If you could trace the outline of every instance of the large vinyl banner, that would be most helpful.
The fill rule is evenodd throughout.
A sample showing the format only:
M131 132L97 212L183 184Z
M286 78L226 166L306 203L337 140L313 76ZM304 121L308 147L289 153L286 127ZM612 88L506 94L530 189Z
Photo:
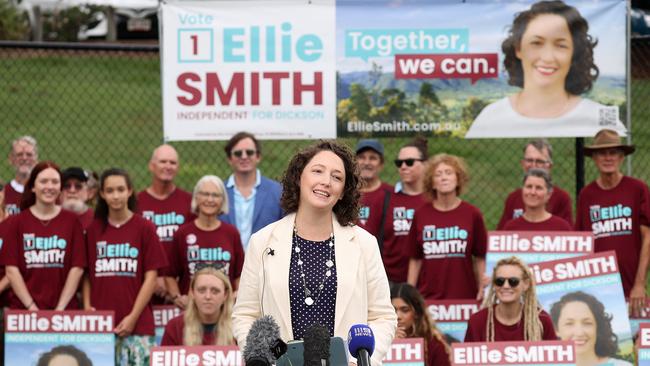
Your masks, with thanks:
M339 0L337 5L338 136L389 136L419 134L426 136L455 136L473 138L500 137L566 137L591 136L604 127L626 131L619 119L619 108L625 104L626 6L623 0L597 0L569 1L551 6L531 1L504 1L484 0L448 1L391 0L361 1Z
M333 0L291 1L210 1L198 3L184 2L177 5L162 4L163 32L163 88L164 140L226 140L239 131L251 131L260 139L307 139L335 137L335 8Z
M164 140L225 140L238 131L250 130L263 139L312 139L316 138L420 135L430 137L503 138L530 137L590 137L603 128L615 129L622 135L627 132L620 115L626 103L626 0L572 0L551 2L524 0L398 0L242 0L216 1L162 3Z

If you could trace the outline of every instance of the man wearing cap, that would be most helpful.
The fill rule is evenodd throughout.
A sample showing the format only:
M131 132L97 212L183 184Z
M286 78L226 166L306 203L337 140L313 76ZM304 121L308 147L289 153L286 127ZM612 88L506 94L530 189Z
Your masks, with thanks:
M281 219L284 215L280 206L281 186L278 182L263 176L257 167L262 158L261 143L253 134L246 132L239 132L232 136L225 146L224 150L233 173L229 177L225 182L229 205L228 214L221 215L220 219L238 228L242 244L245 250L251 235L267 225Z
M92 222L94 217L94 211L87 206L88 194L88 174L82 169L78 167L70 167L62 172L61 177L61 191L60 198L62 207L77 214L84 230L88 228Z
M137 210L144 218L153 222L156 227L158 236L168 258L171 258L173 251L172 238L179 227L191 219L191 194L177 187L174 181L179 169L179 159L177 151L171 145L163 144L153 151L148 167L152 177L151 185L137 195ZM164 277L160 276L157 280L155 291L154 303L162 303L162 299L166 294L166 288L164 284Z
M15 168L15 176L5 188L5 210L8 215L17 215L20 211L20 204L24 187L34 166L38 163L38 151L36 139L26 135L18 138L12 141L11 148L9 155L9 163Z
M650 255L650 196L647 185L643 181L623 175L620 169L626 155L634 153L634 146L623 144L617 132L607 129L597 132L592 144L584 148L584 154L591 157L599 173L596 180L583 188L578 196L577 207L576 230L592 231L595 237L595 252L615 250L623 284L625 296L629 298L632 313L636 315L644 304L646 277Z
M536 139L528 142L524 148L524 155L520 163L522 168L525 173L532 168L544 169L550 174L553 165L552 156L552 147L546 139ZM548 212L565 220L571 225L573 225L572 206L570 195L559 187L554 184L553 189L546 208ZM522 194L522 188L519 188L509 194L505 202L503 212L497 226L497 230L503 230L506 223L523 215L524 209L524 204Z
M381 181L379 175L383 169L384 165L384 147L377 139L361 139L356 146L356 158L359 168L362 181L360 205L358 224L376 236L380 236L381 232L380 228L384 226L380 223L385 219L386 212L390 198L390 192L394 189L391 185Z

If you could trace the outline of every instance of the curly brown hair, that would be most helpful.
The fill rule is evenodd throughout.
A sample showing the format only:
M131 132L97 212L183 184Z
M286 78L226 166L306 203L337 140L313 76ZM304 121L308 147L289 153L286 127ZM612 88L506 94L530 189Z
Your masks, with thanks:
M427 169L424 176L423 187L425 195L431 202L437 198L437 192L433 185L434 178L436 169L440 164L444 164L448 165L454 169L457 178L456 195L459 196L464 192L469 180L469 175L467 166L464 160L457 156L443 153L441 154L437 154L430 158L427 163Z
M561 1L541 1L532 5L530 9L516 14L507 38L502 43L502 50L505 55L504 66L509 76L509 85L523 87L524 78L522 65L515 52L520 49L522 38L530 21L539 15L550 14L562 16L566 21L571 34L574 47L571 65L565 81L565 90L574 95L580 95L591 90L593 83L599 75L599 68L594 64L593 51L598 42L587 33L589 28L587 20L583 18L576 8L568 5Z
M300 181L303 170L306 166L316 154L322 151L330 151L337 155L343 162L345 173L345 180L343 192L341 199L334 205L333 211L336 216L339 223L344 226L349 225L353 225L358 217L360 193L359 192L360 180L358 168L356 163L355 156L349 147L332 140L322 140L305 148L293 156L284 174L281 182L283 189L281 199L281 206L286 213L292 213L297 211L300 201Z

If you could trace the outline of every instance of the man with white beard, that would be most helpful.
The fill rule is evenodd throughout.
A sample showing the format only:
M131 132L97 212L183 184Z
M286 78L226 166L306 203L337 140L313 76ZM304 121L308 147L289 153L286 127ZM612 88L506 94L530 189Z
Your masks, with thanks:
M61 175L61 191L60 198L62 207L77 214L85 231L92 222L94 217L94 211L88 207L87 202L89 193L87 184L88 180L88 174L82 169L78 167L70 167L63 171Z

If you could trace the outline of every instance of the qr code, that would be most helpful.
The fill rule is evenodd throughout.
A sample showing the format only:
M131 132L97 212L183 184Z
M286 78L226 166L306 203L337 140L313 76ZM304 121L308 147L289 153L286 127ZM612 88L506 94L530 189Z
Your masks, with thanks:
M605 127L612 126L616 126L619 119L619 111L618 107L614 106L604 106L599 108L599 126Z

